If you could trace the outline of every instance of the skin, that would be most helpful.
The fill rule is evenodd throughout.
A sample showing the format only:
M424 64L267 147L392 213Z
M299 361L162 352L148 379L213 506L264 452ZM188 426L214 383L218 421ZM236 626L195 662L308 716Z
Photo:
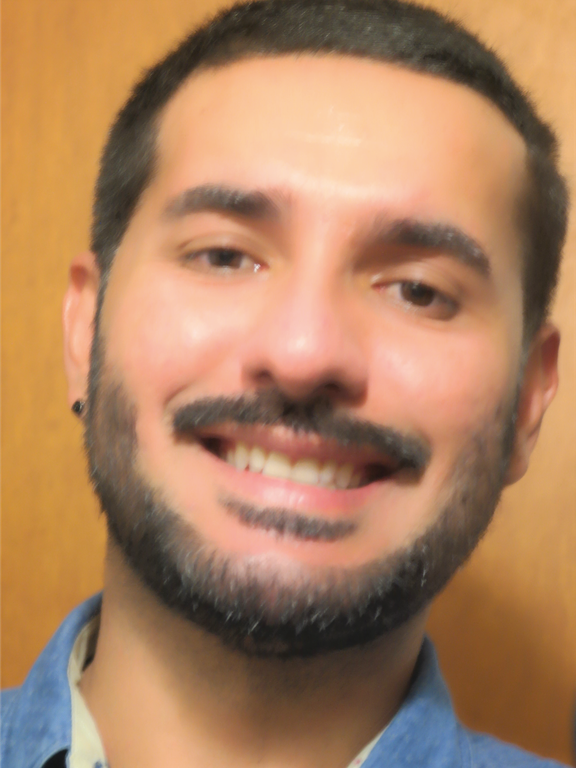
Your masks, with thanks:
M323 567L354 567L407 545L433 522L459 454L480 429L494 422L514 396L523 369L514 448L506 481L512 484L524 474L545 410L556 392L558 331L546 324L526 348L522 342L521 254L516 215L525 172L526 149L520 136L491 103L465 87L389 65L349 58L300 56L245 61L193 76L169 103L160 122L158 168L116 254L102 310L101 331L106 347L106 376L120 380L137 408L138 468L209 542L225 552L252 558L288 581L298 572L321 573ZM423 638L424 614L372 645L306 661L253 660L225 648L215 638L173 616L146 591L110 543L105 574L105 597L96 658L83 677L82 691L97 721L111 765L169 764L343 766L387 723L401 702ZM174 440L170 418L178 407L199 397L246 394L271 386L298 400L325 391L345 413L421 436L431 448L431 461L418 483L382 482L354 491L330 491L238 472L194 443ZM72 264L64 314L69 401L85 398L99 274L92 254L81 254ZM222 493L256 504L276 503L300 513L355 521L355 534L335 542L303 541L245 526L225 510L220 500ZM479 244L489 259L490 274L482 274L443 250L377 245L374 225L407 218L456 226ZM183 191L204 183L269 193L277 205L277 216L264 220L207 211L180 217L166 216L166 206ZM311 444L282 428L246 429L240 437L297 456L309 455ZM237 270L214 269L205 253L208 247L235 248L245 254ZM422 282L437 291L429 307L406 299L406 281Z

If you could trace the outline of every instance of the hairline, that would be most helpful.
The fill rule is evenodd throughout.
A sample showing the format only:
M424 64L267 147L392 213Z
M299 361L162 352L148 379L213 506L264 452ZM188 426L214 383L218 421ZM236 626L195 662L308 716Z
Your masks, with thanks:
M532 190L532 179L530 142L496 101L482 91L465 82L459 81L444 74L409 65L405 62L361 53L334 51L295 50L275 52L242 51L223 60L203 61L190 72L177 86L162 105L151 115L146 128L147 137L151 150L148 173L123 234L100 277L102 281L100 307L103 301L110 272L116 259L116 255L141 204L146 193L155 180L161 155L160 136L161 128L167 111L174 100L192 81L205 74L225 69L236 64L267 59L326 58L362 60L432 78L462 87L476 96L498 113L501 117L522 141L524 151L521 186L518 191L512 214L518 237L518 256L522 290L523 324L523 346L528 346L538 331L547 322L547 316L543 317L539 327L530 329L525 316L526 303L525 274L530 244L525 220L525 209Z

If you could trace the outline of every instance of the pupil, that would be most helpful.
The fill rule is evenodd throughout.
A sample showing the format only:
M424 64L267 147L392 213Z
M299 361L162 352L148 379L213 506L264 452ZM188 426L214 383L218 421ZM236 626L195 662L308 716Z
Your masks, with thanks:
M422 306L427 306L431 304L434 299L435 293L433 289L421 283L415 282L404 283L402 287L403 298L415 304Z
M210 251L210 261L213 266L222 267L227 267L238 266L240 262L240 254L232 250L224 249Z

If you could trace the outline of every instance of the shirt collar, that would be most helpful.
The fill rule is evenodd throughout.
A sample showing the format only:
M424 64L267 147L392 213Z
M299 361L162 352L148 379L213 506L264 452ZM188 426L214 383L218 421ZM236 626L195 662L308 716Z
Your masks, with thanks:
M82 604L71 613L60 627L34 665L21 688L13 694L10 711L4 713L9 722L3 756L12 768L40 768L55 753L69 750L71 742L71 700L67 672L69 659L77 636L88 621L100 611L102 595L98 594ZM364 763L362 768L375 768L384 765L394 768L405 768L416 765L437 765L446 768L454 768L462 764L458 734L458 726L447 689L441 675L433 646L429 640L425 639L419 657L414 678L407 696L400 709L384 731Z
M9 729L4 746L4 757L6 764L18 768L39 768L55 753L69 749L71 741L71 699L67 672L70 655L77 636L85 624L100 611L102 595L98 594L83 603L70 614L59 628L35 663L21 688L12 694L10 711L4 711L4 717L9 720Z
M364 764L362 768L376 768L383 765L395 768L410 768L427 765L454 768L464 765L460 746L459 725L454 712L448 690L442 677L434 648L429 639L425 637L413 679L407 696L399 710L384 731Z

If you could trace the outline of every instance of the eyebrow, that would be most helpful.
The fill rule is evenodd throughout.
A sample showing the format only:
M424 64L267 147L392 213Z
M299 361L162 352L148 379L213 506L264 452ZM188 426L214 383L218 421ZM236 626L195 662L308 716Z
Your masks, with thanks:
M435 222L425 222L409 218L389 221L378 218L369 239L376 245L387 245L410 246L432 251L442 251L449 254L484 277L489 277L491 273L490 259L476 240L454 225ZM274 198L279 196L256 190L245 190L218 184L204 184L185 190L169 201L164 210L163 216L168 219L179 219L195 213L208 212L223 213L257 221L277 221L281 215L281 208Z
M476 240L459 228L449 224L433 222L424 222L412 219L402 219L378 225L372 239L377 244L389 245L410 246L432 251L441 251L449 254L465 265L473 269L484 277L489 277L491 273L490 261L486 253Z
M166 206L163 214L166 219L179 219L195 213L206 212L214 212L234 215L253 220L267 221L279 219L280 213L280 208L270 195L259 191L243 190L221 185L204 184L188 189L174 197Z

